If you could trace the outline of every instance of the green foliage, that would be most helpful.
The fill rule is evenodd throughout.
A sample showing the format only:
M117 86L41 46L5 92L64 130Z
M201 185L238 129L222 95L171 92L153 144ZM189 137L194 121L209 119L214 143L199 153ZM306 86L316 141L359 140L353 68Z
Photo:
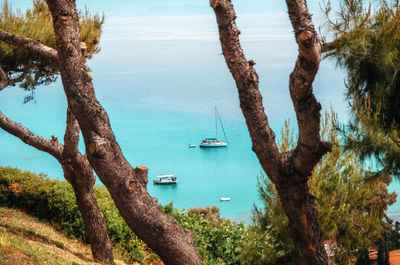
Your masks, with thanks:
M389 194L387 189L390 179L387 175L385 183L379 180L371 181L365 181L368 175L364 169L363 164L359 162L355 153L351 152L344 152L339 146L339 139L336 130L336 120L333 113L330 117L326 115L323 124L322 137L334 144L331 152L327 154L314 170L311 178L309 184L311 191L317 199L319 214L319 222L324 233L324 238L333 240L336 244L333 250L336 264L347 264L349 260L357 256L355 252L358 248L370 246L381 233L384 214L388 205L395 203L396 193Z
M10 4L5 0L1 7L0 18L0 28L5 31L21 36L40 41L44 45L54 48L56 47L55 35L52 22L52 18L45 0L33 0L33 8L27 10L24 14L19 10L13 11ZM43 84L48 84L55 81L58 73L58 69L45 59L24 49L0 42L0 65L8 75L10 79L22 77L19 85L24 89L32 91L37 86ZM80 19L81 41L86 44L85 59L89 59L100 50L99 46L101 30L104 18L96 14L92 15L87 9L79 13Z
M175 209L171 203L165 206L161 206L161 210L175 217L183 229L190 230L193 234L197 246L200 252L202 258L205 264L215 265L226 264L247 264L243 259L242 250L250 240L248 231L250 227L246 227L243 223L237 223L233 222L229 219L221 218L219 216L219 210L215 207L197 208L189 209L186 214L181 210Z
M380 239L379 241L378 248L377 261L377 265L390 265L389 258L389 248L388 244L385 233Z
M360 250L358 252L359 255L355 264L356 265L368 265L372 264L370 262L369 253L368 249L364 247Z
M367 172L364 171L363 166L359 163L355 154L351 152L344 152L339 146L339 138L336 129L336 119L334 113L330 116L326 114L322 124L321 137L333 144L332 152L328 153L324 157L314 169L309 182L310 191L316 198L319 215L318 219L324 234L324 239L332 242L330 251L333 255L333 263L338 264L347 264L357 256L357 249L370 246L374 239L380 236L382 229L382 219L388 204L393 203L396 195L388 193L387 188L388 182L384 183L379 181L371 182L365 182ZM259 193L265 204L263 209L255 209L253 217L256 227L261 232L265 232L276 241L274 245L275 249L275 254L265 261L277 264L276 260L285 259L287 264L297 264L293 247L286 229L288 221L281 206L277 192L271 182L264 178L259 185ZM280 147L281 151L287 151L294 146L293 141L293 135L287 122L282 132Z
M335 17L329 5L325 8L328 20L328 29L335 39L331 48L325 55L336 59L339 65L348 72L346 83L348 99L353 109L354 119L349 127L350 135L346 141L347 148L356 151L363 160L372 157L377 161L380 170L379 175L388 172L398 176L400 172L400 127L400 12L398 1L390 0L381 1L376 5L360 0L343 0L340 11Z
M393 221L389 219L388 223L386 224L388 227L389 228L385 231L388 233L387 240L389 248L389 250L395 250L400 249L400 223L396 221L393 225Z

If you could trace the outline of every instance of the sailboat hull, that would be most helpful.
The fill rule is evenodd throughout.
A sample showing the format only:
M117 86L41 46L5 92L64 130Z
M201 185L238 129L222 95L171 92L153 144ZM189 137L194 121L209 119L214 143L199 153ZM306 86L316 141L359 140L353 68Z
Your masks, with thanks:
M222 147L226 147L229 145L225 142L218 142L216 143L200 143L199 146L201 148L209 148Z

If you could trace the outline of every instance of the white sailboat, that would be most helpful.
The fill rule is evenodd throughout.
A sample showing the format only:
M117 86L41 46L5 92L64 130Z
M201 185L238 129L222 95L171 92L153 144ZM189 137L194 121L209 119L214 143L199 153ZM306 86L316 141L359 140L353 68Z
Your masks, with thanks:
M221 147L227 147L228 145L227 139L223 125L217 109L217 107L215 107L215 112L216 132L216 137L214 138L207 138L203 139L201 143L199 145L200 148ZM225 139L225 141L220 140L218 137L218 120L219 120Z

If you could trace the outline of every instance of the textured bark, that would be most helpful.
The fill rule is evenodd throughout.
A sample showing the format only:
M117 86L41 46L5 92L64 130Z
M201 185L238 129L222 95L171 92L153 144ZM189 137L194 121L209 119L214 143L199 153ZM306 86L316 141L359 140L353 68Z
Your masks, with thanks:
M95 260L108 264L114 264L112 249L112 242L108 236L104 218L98 205L95 196L93 188L96 178L93 173L89 162L86 157L80 153L78 147L80 130L77 121L71 111L68 109L67 118L67 125L64 137L64 147L62 155L62 166L64 171L64 175L67 180L73 187L79 209L81 213L85 226L88 238L91 245L92 253Z
M92 169L86 157L80 154L78 149L79 135L79 127L71 112L68 113L67 127L64 140L64 146L58 142L57 138L53 135L52 140L48 140L36 135L26 128L19 124L9 119L0 112L0 127L11 134L17 137L27 144L50 154L58 160L62 167L64 172L64 176L73 187L79 209L81 213L85 226L88 238L91 245L92 253L95 260L108 264L113 264L112 243L108 236L103 216L99 208L94 194L93 187L95 181L95 177L92 172Z
M321 141L319 133L320 115L321 106L316 100L312 91L312 85L319 66L321 51L321 47L307 8L305 0L286 0L290 17L299 49L299 53L295 68L290 76L290 93L296 113L299 129L299 135L297 147L290 152L280 153L275 142L275 135L269 126L262 102L262 97L258 87L258 76L254 68L255 62L247 60L240 45L239 38L240 32L235 24L236 15L230 0L211 0L210 4L216 15L222 49L227 64L232 74L238 89L241 108L245 118L253 144L253 148L264 170L276 186L282 205L289 220L289 233L294 243L299 259L300 264L329 264L328 258L324 248L321 229L318 223L318 215L313 194L309 192L307 181L311 175L311 171L325 153L331 150L331 144Z
M0 112L0 128L17 137L22 141L27 144L36 148L41 151L47 152L58 160L60 159L63 151L63 145L59 143L56 137L52 135L52 141L38 136L26 128L19 124L7 118L4 114Z
M2 67L0 67L0 91L2 90L9 85L9 79L7 75L4 71Z
M165 263L177 265L182 264L201 264L200 256L190 232L182 229L174 218L160 211L156 198L150 197L146 189L147 181L147 168L139 166L134 169L125 159L112 131L107 114L95 97L94 90L90 75L86 71L82 59L79 36L79 22L74 1L64 0L47 0L51 13L52 13L62 80L69 106L77 119L82 132L90 164L109 191L121 214L134 233L150 246L162 259Z
M56 50L52 48L42 44L38 41L32 39L19 36L5 31L0 29L0 40L6 43L26 49L33 53L41 56L56 64L58 63L58 59L57 52Z

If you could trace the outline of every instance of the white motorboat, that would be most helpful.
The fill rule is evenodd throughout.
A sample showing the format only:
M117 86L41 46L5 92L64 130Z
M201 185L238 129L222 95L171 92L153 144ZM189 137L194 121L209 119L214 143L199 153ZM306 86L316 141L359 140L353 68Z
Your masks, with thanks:
M168 175L163 175L157 176L158 180L153 180L153 184L161 185L165 185L176 184L178 181L177 177L175 177L175 174L170 174Z
M229 201L232 199L229 197L222 197L221 196L220 201Z

